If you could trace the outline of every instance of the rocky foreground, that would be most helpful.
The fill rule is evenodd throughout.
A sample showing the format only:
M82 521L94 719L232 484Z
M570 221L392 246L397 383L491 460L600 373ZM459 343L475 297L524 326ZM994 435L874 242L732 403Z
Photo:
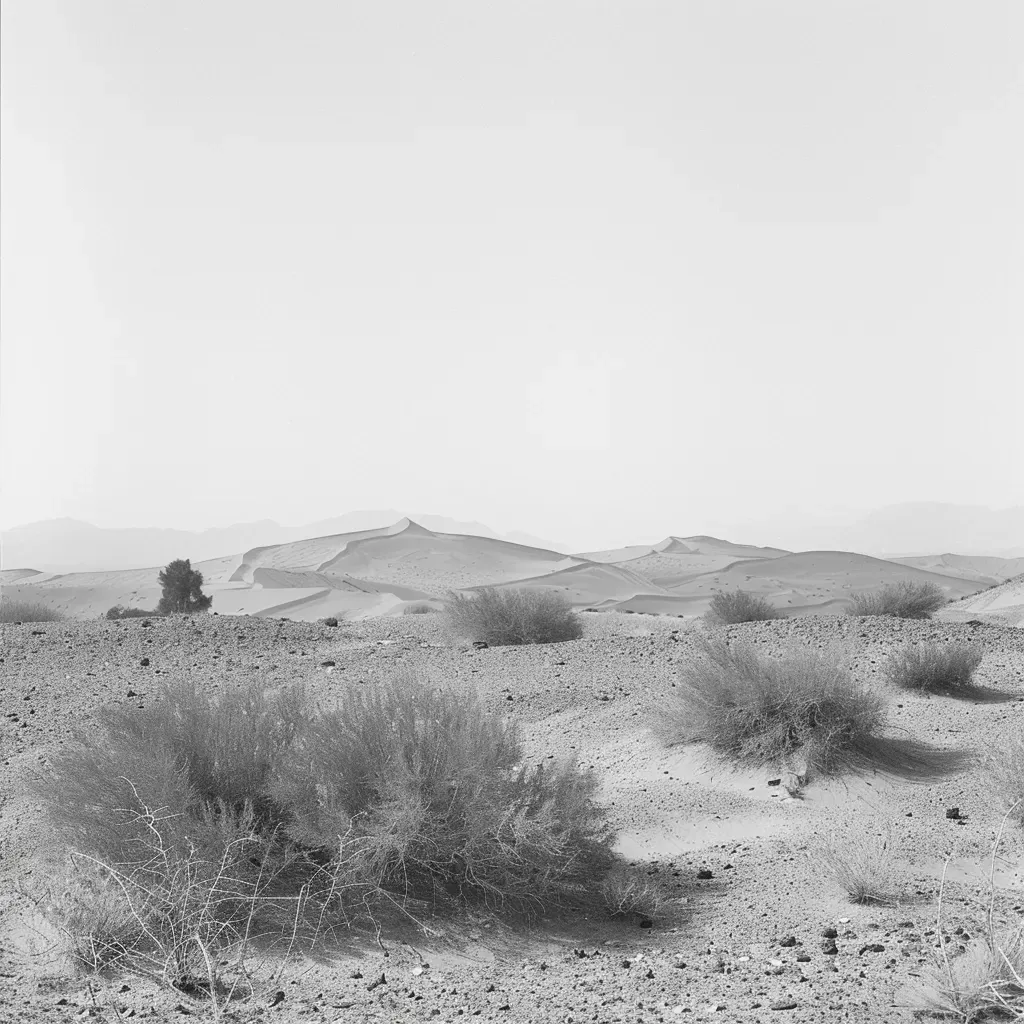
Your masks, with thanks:
M730 627L729 633L777 652L798 644L843 648L858 676L879 686L885 658L903 643L940 639L976 643L985 653L976 680L984 690L968 701L891 692L890 736L927 748L916 771L871 772L811 787L794 801L770 774L735 774L714 765L700 748L669 747L656 735L682 660L692 656L692 626L671 617L586 614L587 637L561 646L477 650L447 635L439 615L361 621L337 626L237 617L0 625L0 911L4 917L0 970L0 1020L215 1019L293 1021L483 1020L512 1022L795 1021L911 1021L910 992L938 954L937 901L944 874L941 927L950 957L969 946L993 905L995 920L1012 923L1024 914L1024 833L1005 831L992 861L1002 813L985 758L1024 729L1024 630L983 625L817 617ZM518 927L480 915L429 923L434 935L410 926L392 934L351 933L316 961L300 957L253 964L256 995L220 1009L136 977L84 979L62 962L26 894L38 891L44 833L20 783L41 759L107 702L146 706L166 680L190 677L216 688L259 677L270 684L303 681L322 695L410 670L432 681L475 685L492 711L521 720L531 759L571 753L601 772L623 854L648 862L674 898L657 920L620 922L583 914ZM883 838L904 896L894 908L852 905L830 871L826 847L849 849Z

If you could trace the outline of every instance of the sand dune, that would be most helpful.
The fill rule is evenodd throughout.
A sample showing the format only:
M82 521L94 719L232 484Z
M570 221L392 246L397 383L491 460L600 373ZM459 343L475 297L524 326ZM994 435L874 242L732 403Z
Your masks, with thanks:
M977 591L978 583L942 575L857 553L834 551L814 551L758 560L743 560L667 589L674 595L691 598L703 597L707 604L715 592L741 589L767 596L780 609L802 614L838 610L857 591L870 590L901 580L935 583L950 598L958 598Z
M606 608L617 607L623 602L631 600L639 595L669 598L668 593L637 574L619 566L602 564L594 562L569 567L541 576L519 580L504 584L506 586L555 589L565 594L576 607Z
M985 583L961 574L995 569L985 560L938 556L932 561L944 572L848 552L827 551L792 553L705 537L669 537L657 544L596 553L590 559L481 536L434 532L406 518L389 526L265 546L197 563L215 612L312 620L330 615L348 619L401 614L410 603L439 599L452 590L466 591L486 586L550 587L566 595L576 607L690 617L703 614L715 592L740 588L766 595L778 607L793 615L840 613L853 593L900 579L931 580L953 599L976 593ZM0 579L6 596L43 603L74 617L99 617L114 605L153 609L159 600L158 567L142 569L64 574L7 569ZM1013 615L1014 598L1009 597L1000 615ZM616 561L609 556L633 555Z
M1001 582L1024 573L1024 558L1001 558L989 556L968 556L946 553L948 554L892 558L894 562L946 575L979 582L987 585Z

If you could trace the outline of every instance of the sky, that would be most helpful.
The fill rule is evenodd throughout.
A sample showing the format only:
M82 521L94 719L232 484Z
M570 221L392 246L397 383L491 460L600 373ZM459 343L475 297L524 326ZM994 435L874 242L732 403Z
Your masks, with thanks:
M1024 503L1024 5L1014 0L777 0L361 2L6 0L2 23L0 289L0 527L66 515L104 526L212 527L267 518L294 525L368 507L414 509L596 546L695 533L730 534L912 500L1007 506Z

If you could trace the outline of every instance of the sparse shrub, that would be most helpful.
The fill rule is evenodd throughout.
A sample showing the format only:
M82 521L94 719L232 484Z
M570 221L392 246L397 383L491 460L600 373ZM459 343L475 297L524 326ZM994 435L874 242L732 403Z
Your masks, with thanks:
M891 906L898 903L904 890L894 866L890 838L862 836L846 843L842 847L832 844L828 845L823 852L825 863L853 903Z
M601 894L606 911L612 917L628 917L635 916L652 920L657 918L666 903L665 887L646 869L638 865L623 864L610 871L602 883Z
M459 634L475 641L482 641L492 646L556 643L579 639L583 634L582 622L566 596L549 589L508 588L483 588L473 595L451 594L445 603L445 609L454 630Z
M750 644L697 637L698 653L679 667L679 684L673 706L666 708L662 727L670 741L700 741L708 743L716 752L738 762L759 765L781 765L799 760L807 771L829 774L841 771L860 744L880 728L886 715L883 698L855 682L846 667L832 654L802 649L780 658L762 657Z
M108 620L116 620L137 618L160 617L162 613L152 610L147 610L138 608L116 605L106 611L105 618Z
M741 590L717 593L712 599L706 618L711 623L719 625L733 624L754 621L764 621L782 618L782 614L764 597Z
M852 595L848 613L855 616L887 616L905 619L929 619L931 615L946 603L942 590L933 582L918 582L904 580L884 586L876 592L859 593Z
M335 616L324 617L321 621L320 619L322 625L332 628L336 628L339 624L339 620Z
M926 644L918 646L908 646L890 656L884 671L887 681L900 688L935 692L963 689L970 686L974 673L982 662L982 653L979 648L967 645Z
M158 604L158 611L162 614L180 613L191 614L209 609L212 602L212 596L202 594L203 575L200 571L192 569L189 559L178 559L171 562L159 573L158 580L162 589L162 596Z
M0 601L0 622L6 623L27 622L46 622L61 621L67 618L64 614L39 602L32 602L17 600L5 596Z
M433 614L438 610L435 607L427 603L418 603L414 604L406 605L403 610L403 615L416 615Z

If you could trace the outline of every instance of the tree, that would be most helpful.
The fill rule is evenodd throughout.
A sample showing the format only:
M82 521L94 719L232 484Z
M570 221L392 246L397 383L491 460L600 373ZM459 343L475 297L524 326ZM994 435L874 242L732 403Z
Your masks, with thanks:
M191 569L190 559L178 559L169 563L159 574L158 580L162 588L162 594L157 611L163 614L176 613L191 614L209 609L213 598L202 593L203 576L201 572Z

